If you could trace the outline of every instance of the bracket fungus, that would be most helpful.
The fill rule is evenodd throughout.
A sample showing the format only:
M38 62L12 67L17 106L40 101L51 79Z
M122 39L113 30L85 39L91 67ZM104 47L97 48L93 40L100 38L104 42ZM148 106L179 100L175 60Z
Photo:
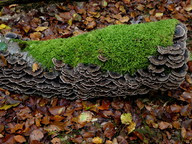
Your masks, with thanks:
M184 81L187 69L188 51L186 47L187 31L186 26L176 20L163 20L161 21L142 24L126 25L115 25L67 39L59 39L44 41L31 41L13 40L9 38L17 38L18 36L7 34L5 37L0 35L0 87L19 93L31 95L40 95L46 97L50 97L54 96L63 97L69 99L84 99L100 97L112 97L145 94L153 90L160 90L164 91L178 88L180 84ZM27 48L21 49L19 45L20 42L24 42ZM33 63L38 63L38 68L33 70ZM50 47L43 48L47 45Z

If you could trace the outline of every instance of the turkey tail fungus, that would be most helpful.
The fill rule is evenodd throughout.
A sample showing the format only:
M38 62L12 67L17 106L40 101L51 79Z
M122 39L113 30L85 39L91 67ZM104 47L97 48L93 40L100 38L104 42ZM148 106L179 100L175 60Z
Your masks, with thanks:
M174 19L169 19L156 22L128 25L114 25L110 26L73 37L65 39L58 39L43 41L27 41L11 39L13 36L9 34L0 37L0 87L12 91L29 95L38 95L46 97L58 96L68 99L86 99L100 97L111 97L135 95L148 93L149 91L158 90L164 91L178 88L185 78L187 70L188 51L186 47L187 31L186 26ZM26 47L20 48L21 44Z

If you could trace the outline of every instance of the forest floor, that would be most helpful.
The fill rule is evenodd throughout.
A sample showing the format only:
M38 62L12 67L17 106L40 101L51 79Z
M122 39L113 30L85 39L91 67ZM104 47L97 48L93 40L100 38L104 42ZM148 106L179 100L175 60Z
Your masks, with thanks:
M160 92L156 92L145 95L131 97L103 98L93 99L85 101L81 100L76 100L72 101L55 97L48 99L38 96L29 96L20 94L16 94L0 88L0 143L5 144L25 143L26 144L69 144L73 143L88 144L132 144L138 143L151 144L180 144L192 142L192 80L191 76L192 68L192 61L188 61L189 70L186 79L180 87L176 90L169 91L164 93ZM187 48L192 51L192 1L188 0L160 0L158 1L150 0L90 0L85 2L68 2L47 4L43 2L39 3L22 5L13 4L2 8L0 12L0 33L14 32L20 35L24 38L29 38L33 40L44 40L58 38L66 38L78 35L85 32L115 24L132 24L155 21L170 18L175 18L186 24L188 32Z

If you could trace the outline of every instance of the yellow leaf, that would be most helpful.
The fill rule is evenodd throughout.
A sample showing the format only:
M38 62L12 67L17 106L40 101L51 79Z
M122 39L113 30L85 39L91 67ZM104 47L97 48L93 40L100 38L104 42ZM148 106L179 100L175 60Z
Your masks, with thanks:
M192 5L188 5L188 6L184 8L185 10L189 12L190 11L192 10Z
M127 128L128 134L129 134L135 130L136 124L136 123L132 121L128 127Z
M88 111L86 112L82 112L79 116L78 122L80 123L89 122L92 120L92 113Z
M129 125L132 121L132 117L131 113L126 113L122 114L120 118L122 123L122 124L126 124Z
M39 65L37 63L33 63L32 68L33 73L34 72L38 70L39 69Z
M8 25L2 24L0 26L0 30L3 29L5 29L7 26Z
M71 26L73 22L73 21L72 17L68 22L69 26Z
M34 30L36 31L37 31L37 32L46 30L48 27L38 27Z
M156 13L155 16L158 17L162 17L163 15L163 13Z
M17 107L15 106L19 105L19 103L15 103L17 104L5 105L1 107L0 106L0 110L6 110L12 107Z
M103 142L102 138L98 137L94 137L92 140L93 143L98 144L102 144L102 140Z

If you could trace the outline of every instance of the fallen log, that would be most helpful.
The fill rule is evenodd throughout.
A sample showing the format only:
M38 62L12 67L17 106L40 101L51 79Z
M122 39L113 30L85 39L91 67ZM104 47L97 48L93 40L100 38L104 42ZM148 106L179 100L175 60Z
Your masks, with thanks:
M65 39L58 39L43 41L20 41L15 42L11 40L1 37L0 50L0 87L19 93L27 94L40 95L46 97L50 97L54 96L63 97L69 99L85 99L99 97L111 97L135 95L148 93L149 91L158 90L164 91L178 88L180 84L184 81L187 69L188 51L186 47L187 30L186 26L173 19L168 20L162 20L158 22L130 25L114 25L77 36ZM12 34L8 34L4 37L9 37L14 38Z

